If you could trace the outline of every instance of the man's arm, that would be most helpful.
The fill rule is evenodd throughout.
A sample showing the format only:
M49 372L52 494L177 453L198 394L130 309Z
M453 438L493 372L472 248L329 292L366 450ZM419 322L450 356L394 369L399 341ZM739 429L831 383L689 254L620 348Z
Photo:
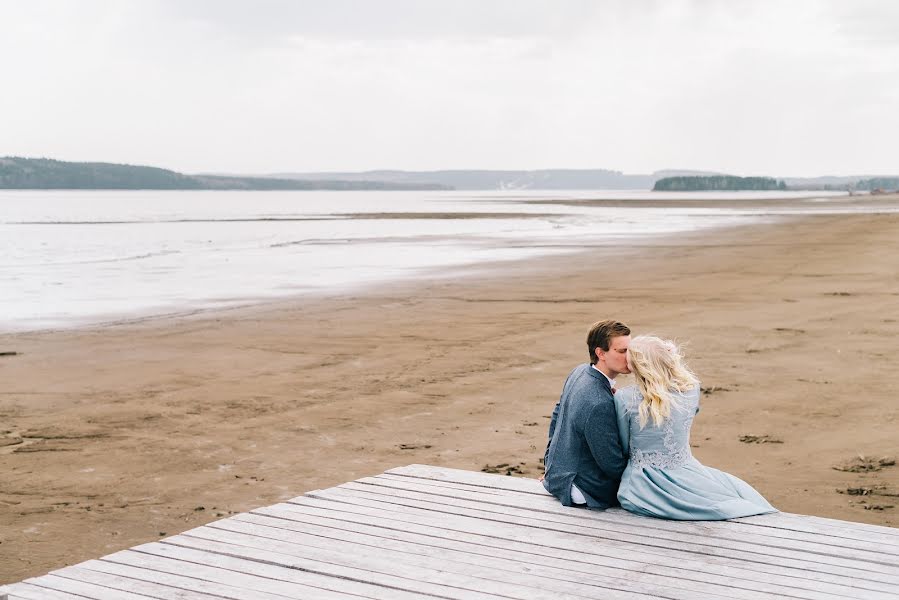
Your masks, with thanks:
M561 399L555 406L553 411L549 427L548 436L550 442L554 434L555 429L557 422L559 411L560 411Z
M561 403L561 399L557 403L553 411L552 416L549 427L548 440L544 455L544 468L548 457L549 448L552 441L556 425Z
M545 467L550 445L552 441L556 426L560 410L562 400L564 399L565 395L574 374L574 371L566 378L560 398L554 408L549 426L547 446L544 455L544 467Z
M615 409L613 401L602 403L593 409L584 426L584 436L591 453L598 466L609 475L619 478L627 465L627 458L623 450L619 434Z

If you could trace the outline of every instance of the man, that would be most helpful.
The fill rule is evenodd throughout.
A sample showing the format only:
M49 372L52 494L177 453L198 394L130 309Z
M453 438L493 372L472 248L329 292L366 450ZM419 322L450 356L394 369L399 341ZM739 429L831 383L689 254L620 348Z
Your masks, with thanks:
M630 338L630 329L622 323L610 319L593 324L587 336L587 341L590 363L577 366L566 379L560 399L553 412L549 430L549 441L544 458L545 466L544 487L564 505L604 509L618 504L616 496L621 476L628 462L619 439L613 394L614 380L617 375L629 373L627 351Z

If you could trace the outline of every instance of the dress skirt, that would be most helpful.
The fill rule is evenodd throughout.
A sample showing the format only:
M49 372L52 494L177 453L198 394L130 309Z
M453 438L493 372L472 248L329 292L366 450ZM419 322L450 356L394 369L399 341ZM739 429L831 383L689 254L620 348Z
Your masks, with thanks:
M682 465L668 468L629 464L623 475L617 496L622 507L631 512L652 517L677 520L721 520L777 512L775 508L761 495L747 483L727 473L702 465L694 457Z

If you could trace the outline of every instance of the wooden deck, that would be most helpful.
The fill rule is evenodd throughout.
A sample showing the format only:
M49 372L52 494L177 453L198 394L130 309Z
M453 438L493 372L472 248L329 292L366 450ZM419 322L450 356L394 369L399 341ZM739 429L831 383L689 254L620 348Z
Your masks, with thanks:
M559 600L569 598L636 599L858 598L868 600L899 598L899 529L782 513L725 522L674 522L638 517L617 509L601 512L561 507L537 481L420 465L411 465L224 519L175 535L2 588L10 600L94 599L99 600L195 599L282 600L286 598L325 599L354 597L396 600L415 598L481 599L500 598Z

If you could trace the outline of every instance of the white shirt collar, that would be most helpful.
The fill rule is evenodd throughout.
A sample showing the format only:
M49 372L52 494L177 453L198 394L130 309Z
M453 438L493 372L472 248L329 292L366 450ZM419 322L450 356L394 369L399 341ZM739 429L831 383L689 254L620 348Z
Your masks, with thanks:
M601 374L608 380L610 387L614 389L615 385L615 380L611 378L608 377L605 373L600 370L594 364L590 366Z

